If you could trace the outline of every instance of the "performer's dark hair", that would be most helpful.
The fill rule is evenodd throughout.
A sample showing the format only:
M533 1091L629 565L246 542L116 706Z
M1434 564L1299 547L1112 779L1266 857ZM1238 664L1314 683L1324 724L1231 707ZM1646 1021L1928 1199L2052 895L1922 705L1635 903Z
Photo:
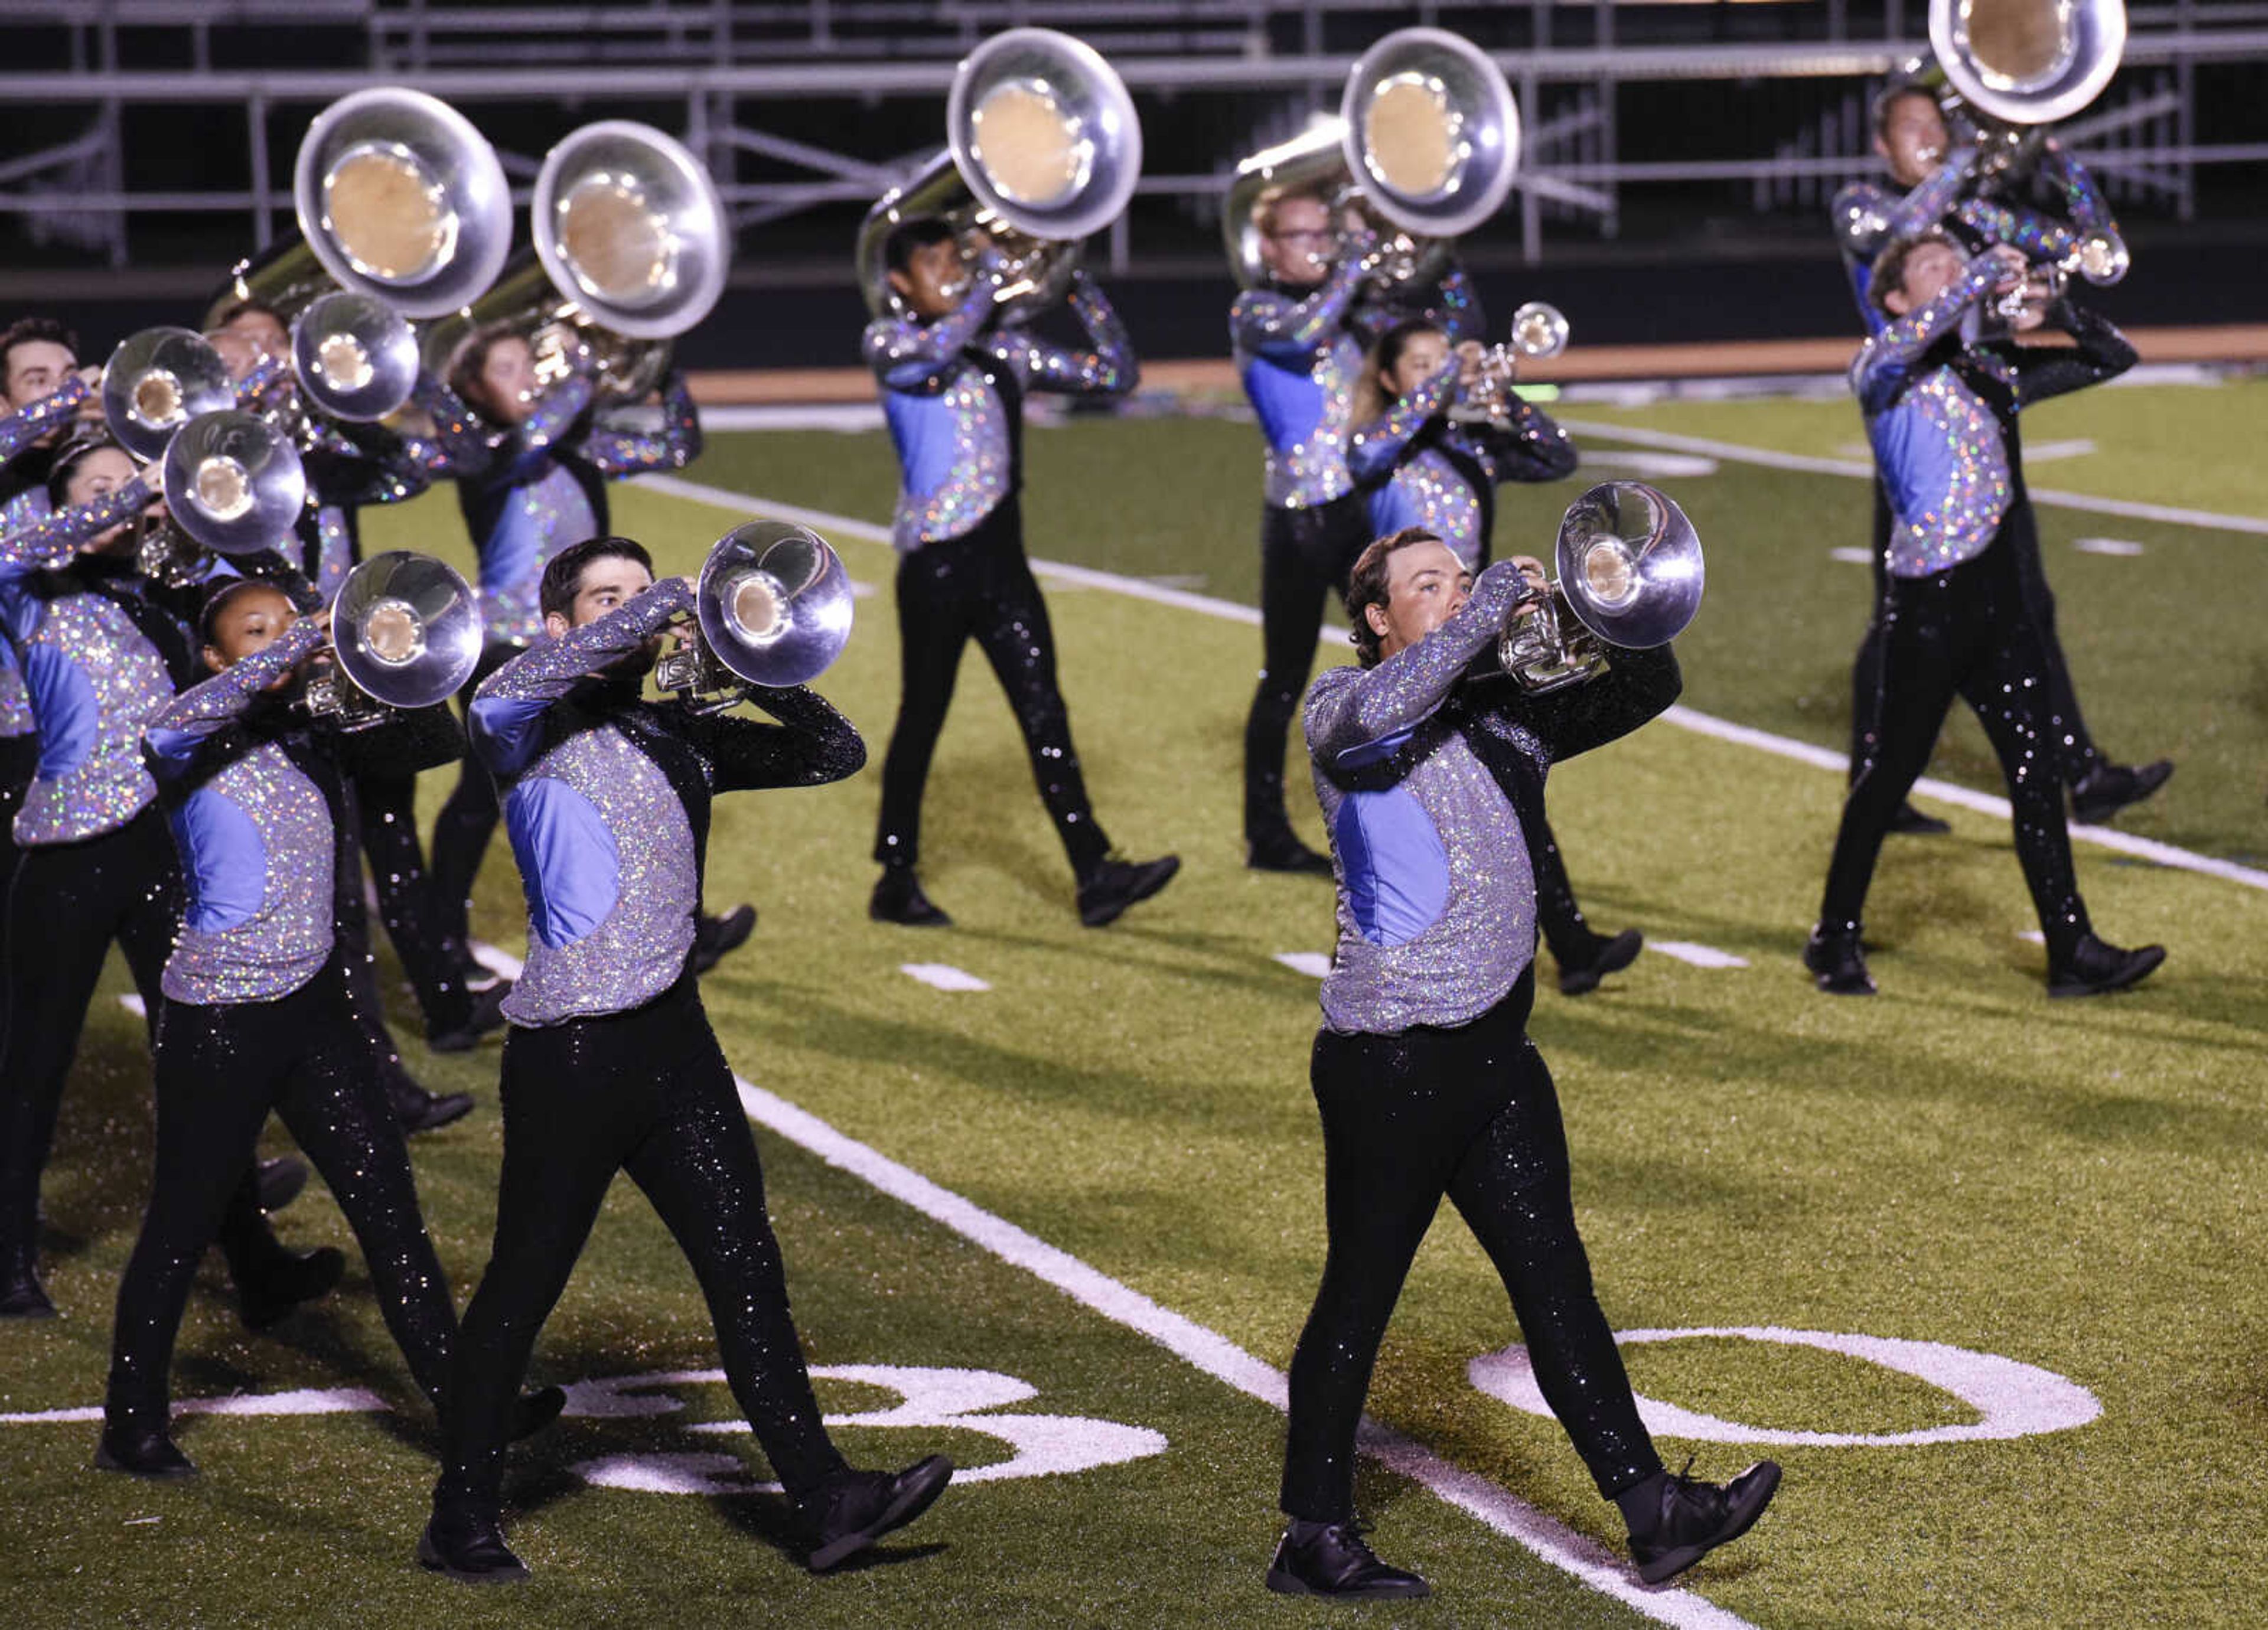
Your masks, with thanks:
M261 588L280 595L291 604L291 595L282 585L260 577L244 576L222 579L212 586L202 601L199 617L200 643L208 645L217 645L217 620L225 603L239 593L253 588Z
M1924 85L1910 79L1898 79L1892 82L1875 96L1871 109L1871 120L1874 136L1887 144L1889 125L1892 113L1898 102L1909 97L1919 98L1935 107L1939 106L1937 96Z
M1368 606L1387 606L1389 597L1388 586L1390 557L1402 549L1419 543L1445 542L1438 534L1424 527L1408 527L1372 542L1359 557L1351 572L1345 602L1353 626L1351 638L1363 667L1373 667L1380 661L1381 636L1371 627L1366 614Z
M119 444L104 424L79 421L73 424L61 439L49 463L45 484L51 508L58 511L68 506L67 490L70 473L88 454L105 447L119 447Z
M447 380L450 388L478 410L487 400L480 381L487 358L496 344L506 339L526 340L526 335L510 322L497 321L479 328L460 344L449 364Z
M233 303L223 311L210 327L215 329L225 328L241 316L255 313L267 315L286 328L290 327L279 311L265 302L255 299L246 299Z
M952 226L939 216L914 217L896 224L884 242L885 270L897 272L908 272L914 253L934 243L953 240L956 235Z
M1894 318L1898 314L1887 303L1890 291L1902 290L1904 272L1911 255L1924 246L1940 245L1959 251L1960 246L1946 232L1933 227L1907 238L1894 240L1879 253L1868 275L1867 299L1883 315Z
M0 377L4 377L7 354L18 345L35 343L47 343L59 345L70 351L75 362L79 354L78 338L74 330L55 319L43 316L26 316L18 319L0 333Z
M544 615L556 614L571 619L573 604L585 566L601 558L622 558L638 563L652 575L653 565L651 555L642 544L626 537L609 535L581 540L550 557L545 567L540 586L540 608Z
M1380 336L1366 356L1356 389L1349 423L1360 426L1382 415L1390 402L1389 395L1380 376L1397 366L1410 342L1420 334L1431 333L1447 337L1447 331L1439 321L1428 317L1416 316L1399 321Z

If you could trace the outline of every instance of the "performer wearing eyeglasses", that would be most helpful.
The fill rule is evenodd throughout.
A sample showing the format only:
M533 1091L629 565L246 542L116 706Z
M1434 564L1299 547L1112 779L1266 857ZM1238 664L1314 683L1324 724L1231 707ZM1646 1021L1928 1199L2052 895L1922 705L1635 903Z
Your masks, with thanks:
M608 536L568 546L545 566L541 602L549 638L482 683L471 713L474 745L504 789L505 820L530 904L528 963L510 999L502 1084L504 1147L493 1251L463 1322L444 1412L443 1471L417 1555L424 1567L467 1582L519 1578L527 1572L506 1545L499 1518L504 1420L541 1327L563 1290L615 1173L627 1169L684 1250L709 1303L728 1382L768 1460L806 1518L814 1571L827 1570L926 1509L950 1478L950 1461L934 1456L895 1476L850 1469L829 1440L809 1382L767 1212L756 1147L689 963L713 797L737 789L823 785L857 772L865 750L851 725L807 688L762 689L753 697L778 724L704 714L639 696L666 628L695 608L686 579L652 584L649 555L636 542Z
M1867 700L1870 745L1846 800L1820 911L1803 958L1821 989L1841 995L1874 993L1861 945L1860 914L1889 817L1924 767L1955 694L1970 704L2000 760L2011 802L2016 847L2048 948L2051 996L2092 995L2136 984L2164 960L2162 947L2121 949L2095 937L2075 877L2056 765L2054 704L2043 637L2023 584L2016 532L2029 523L2014 427L2019 411L2036 402L2113 377L2132 365L2134 351L2108 321L2064 300L2043 315L2077 340L2077 350L1961 342L1962 316L1988 295L2014 286L2026 270L2022 253L2004 245L1970 258L1948 235L1934 232L1888 247L1874 266L1871 296L1891 321L1863 348L1852 373L1894 514L1877 690Z
M188 879L188 907L162 978L166 1004L156 1036L157 1157L153 1190L119 1290L98 1467L162 1480L189 1477L196 1469L170 1438L168 1369L195 1265L214 1235L261 1123L276 1110L324 1177L364 1251L380 1309L421 1390L440 1404L456 1322L446 1280L425 1231L402 1134L352 1013L343 945L334 929L342 902L360 905L361 871L346 788L364 765L406 776L457 756L460 735L446 706L400 712L372 728L344 734L317 726L291 704L305 666L328 634L328 612L304 617L280 586L239 579L213 591L202 616L202 660L214 675L179 694L150 723L144 736ZM565 1396L554 1387L519 1405L523 1434L555 1418Z
M1510 1296L1542 1390L1603 1496L1619 1507L1643 1580L1660 1583L1749 1529L1773 1494L1779 1468L1763 1461L1722 1487L1666 1472L1640 1419L1612 1334L1595 1298L1572 1207L1568 1154L1551 1075L1524 1029L1534 999L1536 898L1508 767L1521 758L1539 784L1547 766L1626 734L1672 703L1682 682L1669 649L1616 652L1605 675L1545 696L1517 691L1506 679L1466 684L1468 666L1494 641L1526 585L1509 561L1469 579L1454 551L1432 534L1412 527L1373 542L1355 565L1347 595L1360 666L1329 669L1310 690L1304 727L1338 881L1336 952L1324 985L1311 1075L1323 1128L1328 1254L1322 1283L1289 1370L1289 1425L1280 1502L1290 1521L1265 1581L1278 1593L1348 1598L1425 1597L1426 1581L1381 1561L1362 1538L1354 1508L1355 1442L1377 1348L1414 1255L1446 1194L1489 1255Z
M133 521L151 499L130 458L92 425L57 448L49 476L50 515L0 540L0 619L26 675L41 743L38 771L13 823L21 853L7 897L4 972L7 1017L0 1038L0 1317L48 1317L55 1310L37 1276L40 1180L87 1009L110 945L123 950L153 1031L164 1011L160 976L180 923L180 872L139 748L142 729L189 675L189 639L178 597L152 585L137 569ZM278 1244L262 1216L248 1147L220 1236L247 1324L259 1329L335 1283L342 1261L334 1250L294 1256Z
M1068 300L1093 349L1067 351L996 319L1001 262L987 240L972 265L946 221L924 216L899 223L884 244L884 262L900 311L868 325L861 347L878 380L902 477L892 536L900 556L895 584L902 665L901 704L885 759L874 858L884 868L869 901L873 918L912 926L947 926L951 918L928 898L918 881L921 812L927 776L966 647L972 640L984 652L1018 719L1035 781L1074 874L1081 922L1100 928L1167 886L1180 867L1174 855L1139 862L1116 859L1089 800L1057 679L1051 622L1024 551L1020 512L1024 394L1034 389L1075 395L1120 396L1133 389L1138 370L1127 333L1099 286L1074 273Z
M1901 195L1871 181L1856 182L1838 193L1833 209L1848 281L1868 334L1879 333L1889 320L1871 293L1874 262L1889 246L1941 228L1969 250L2008 244L2033 261L2060 260L2080 233L2116 231L2112 212L2087 168L2051 136L2041 146L2036 176L2058 198L2060 218L1976 193L1979 153L1973 143L1955 146L1936 96L1921 84L1893 83L1874 102L1874 144ZM2054 608L2028 493L2020 489L2011 511L2016 523L2008 530L2021 584L2041 636L2060 778L2070 790L2073 815L2082 822L2100 822L2156 792L2174 771L2169 759L2134 766L2115 763L2098 749L2085 723L2055 627ZM1865 737L1871 701L1879 686L1882 638L1880 608L1886 601L1893 518L1878 463L1872 551L1876 609L1854 664L1852 775L1878 745ZM1949 826L1904 803L1890 830L1940 834Z

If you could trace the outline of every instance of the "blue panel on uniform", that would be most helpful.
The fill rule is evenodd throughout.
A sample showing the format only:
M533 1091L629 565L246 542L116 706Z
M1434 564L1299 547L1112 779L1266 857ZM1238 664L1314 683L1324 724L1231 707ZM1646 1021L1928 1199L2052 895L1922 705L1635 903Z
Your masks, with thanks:
M1869 428L1877 462L1894 514L1901 523L1909 523L1940 506L1955 487L1958 454L1941 426L1933 424L1919 404L1907 397L1875 417Z
M620 899L621 874L619 850L603 814L585 794L564 782L546 775L516 784L505 800L504 813L510 840L523 878L531 932L543 945L556 950L592 933L606 920Z
M25 682L38 723L41 744L37 776L45 780L56 780L87 761L98 741L101 711L93 686L83 668L59 647L34 642L24 650Z
M960 411L942 395L917 395L893 389L883 393L883 405L902 472L902 483L908 494L926 495L936 491L952 478L962 455L959 437Z
M218 933L247 922L260 911L266 889L269 859L256 824L243 808L209 785L191 793L168 820L182 858L188 903L184 926L201 933Z
M1424 518L1415 498L1396 471L1395 476L1366 494L1366 505L1374 537L1385 537L1406 527L1424 525Z
M1270 446L1280 448L1295 446L1313 432L1325 416L1326 392L1310 371L1294 371L1256 360L1244 367L1243 384Z
M1371 942L1392 947L1414 940L1441 917L1450 889L1447 851L1430 815L1407 787L1397 785L1382 791L1350 793L1339 808L1335 823L1335 837L1358 930Z

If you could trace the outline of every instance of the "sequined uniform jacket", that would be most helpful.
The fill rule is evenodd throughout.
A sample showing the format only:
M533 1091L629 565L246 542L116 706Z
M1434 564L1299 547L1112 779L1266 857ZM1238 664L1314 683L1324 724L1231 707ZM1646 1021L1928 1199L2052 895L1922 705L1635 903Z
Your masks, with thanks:
M181 930L161 984L168 999L202 1006L276 999L308 983L330 959L342 904L357 904L361 868L350 824L344 818L343 775L372 772L409 776L461 755L462 737L446 705L392 714L383 724L345 734L314 724L265 689L320 645L325 636L312 619L302 619L262 650L177 695L150 723L144 736L144 751L181 859L188 900Z
M1272 508L1307 508L1328 503L1353 490L1356 479L1347 465L1347 443L1352 400L1368 346L1375 336L1407 316L1425 315L1441 326L1453 344L1479 336L1482 319L1466 273L1454 265L1440 279L1433 306L1424 310L1363 300L1359 255L1344 254L1322 284L1302 299L1271 285L1241 291L1231 307L1229 330L1235 366L1267 442L1263 490L1266 504Z
M1408 526L1424 526L1449 543L1469 567L1476 565L1493 527L1493 486L1499 481L1543 482L1563 478L1575 471L1579 457L1571 439L1549 417L1513 393L1510 418L1476 424L1450 421L1446 411L1459 397L1459 359L1452 356L1437 373L1376 419L1355 428L1349 439L1347 461L1354 480L1365 492L1373 535L1382 537Z
M542 393L527 419L507 432L492 431L448 386L429 377L420 380L417 399L434 419L441 460L457 480L460 507L477 552L486 637L490 643L531 644L541 635L540 583L544 564L561 548L610 530L605 481L644 471L681 468L699 455L703 444L697 410L682 372L673 371L663 383L660 431L647 434L600 426L590 418L595 387L587 377L571 377Z
M1022 394L1030 390L1105 397L1123 395L1134 389L1139 373L1130 336L1102 291L1082 275L1074 277L1066 302L1091 340L1092 350L1069 350L1039 339L1020 327L992 324L998 255L986 252L957 308L932 321L893 315L871 322L862 336L862 356L880 383L882 404L902 470L901 490L894 518L893 542L901 552L965 535L1021 487Z
M692 942L713 795L728 790L821 785L857 773L866 752L854 726L806 688L756 690L755 700L781 723L696 714L679 703L640 700L637 681L608 677L605 672L694 605L685 581L670 578L611 613L513 659L480 686L470 713L472 746L504 790L504 814L530 912L526 968L504 1008L512 1023L533 1029L637 1008L663 993L684 973Z
M1890 242L1941 225L1971 250L2003 242L2019 247L2034 262L2059 259L2070 250L2075 236L2099 230L2115 230L2115 219L2093 176L2078 159L2051 141L2042 152L2036 172L2036 181L2057 194L2058 218L2002 200L1961 196L1973 184L1977 152L1973 147L1956 148L1934 174L1900 198L1875 181L1856 182L1839 191L1831 207L1847 277L1866 330L1872 335L1888 326L1889 319L1870 299L1873 262Z
M22 409L0 417L0 537L22 529L47 516L50 508L45 487L53 450L33 445L42 437L68 424L92 388L74 372L55 392ZM0 638L0 738L29 736L37 726L11 643Z
M1933 575L1980 554L1994 541L2008 512L2025 499L2016 417L2026 405L2113 377L2133 365L2136 353L2108 320L2063 301L2050 312L2050 322L2072 334L2078 349L2022 346L2004 343L1962 346L1958 332L1962 313L1989 291L2004 270L1989 254L1979 254L1944 294L1893 323L1866 343L1851 372L1893 515L1886 563L1892 576L1911 579Z
M1336 1033L1399 1034L1413 1026L1454 1027L1481 1015L1510 992L1534 957L1536 890L1513 790L1519 758L1539 785L1550 764L1624 735L1671 704L1683 683L1669 650L1615 653L1609 673L1587 684L1540 697L1519 692L1507 679L1468 680L1468 667L1494 640L1524 585L1508 561L1483 572L1466 606L1425 638L1369 669L1344 666L1323 674L1311 688L1303 722L1338 884L1336 952L1321 992L1325 1027Z

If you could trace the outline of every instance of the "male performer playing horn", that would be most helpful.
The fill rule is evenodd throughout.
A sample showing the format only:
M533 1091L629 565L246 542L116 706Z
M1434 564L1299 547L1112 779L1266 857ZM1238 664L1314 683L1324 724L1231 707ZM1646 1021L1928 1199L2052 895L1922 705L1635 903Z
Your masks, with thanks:
M1773 1494L1779 1468L1763 1461L1721 1487L1666 1472L1639 1417L1611 1331L1597 1303L1572 1213L1567 1150L1551 1076L1524 1029L1534 999L1536 903L1513 780L1632 731L1674 701L1682 682L1669 649L1617 651L1605 676L1545 696L1525 694L1503 679L1461 688L1470 662L1493 643L1528 584L1509 560L1471 579L1446 542L1414 527L1372 543L1355 565L1347 597L1360 666L1329 669L1310 691L1304 727L1338 879L1338 940L1312 1058L1312 1082L1323 1124L1328 1253L1323 1279L1290 1368L1288 1437L1280 1502L1291 1521L1266 1578L1278 1593L1340 1597L1425 1597L1425 1581L1380 1561L1361 1538L1353 1507L1356 1439L1374 1357L1412 1258L1446 1193L1490 1256L1511 1297L1543 1390L1601 1492L1622 1510L1642 1579L1659 1583L1748 1530Z
M1174 855L1138 863L1115 858L1088 800L1057 677L1049 613L1024 553L1020 513L1023 395L1027 389L1115 397L1132 389L1137 370L1127 334L1099 287L1075 273L1068 302L1094 348L1070 352L995 320L1001 261L986 240L972 267L949 223L924 216L899 224L885 242L884 262L900 311L867 327L862 350L878 379L902 475L893 539L901 554L895 587L902 658L902 702L886 758L874 858L885 867L869 903L873 918L909 926L946 926L950 919L923 891L917 877L924 787L966 645L974 638L990 662L1020 726L1035 780L1076 876L1078 912L1086 926L1102 926L1167 884L1180 866Z
M544 567L540 602L549 638L482 683L470 715L475 749L504 790L504 816L530 905L528 964L511 995L502 1082L504 1144L494 1250L463 1322L445 1410L444 1470L417 1555L423 1566L470 1582L525 1576L500 1528L502 1455L514 1390L617 1170L636 1180L689 1258L712 1314L727 1379L769 1461L806 1519L814 1571L825 1571L920 1514L946 1486L951 1463L934 1456L895 1476L850 1469L829 1440L807 1376L764 1201L757 1151L690 966L712 797L728 790L819 785L854 774L865 760L858 733L819 696L801 686L754 693L777 724L703 714L639 697L665 629L695 607L686 579L652 584L647 551L627 539L606 537L570 545Z

